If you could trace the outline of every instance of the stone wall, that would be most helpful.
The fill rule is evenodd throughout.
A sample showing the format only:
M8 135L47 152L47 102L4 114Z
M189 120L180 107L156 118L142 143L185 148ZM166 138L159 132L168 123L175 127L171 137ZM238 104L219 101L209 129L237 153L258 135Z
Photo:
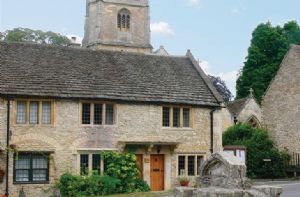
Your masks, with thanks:
M234 118L230 112L227 108L223 108L222 111L222 130L223 132L227 130L229 127L234 125Z
M282 150L286 148L291 152L300 153L300 123L299 119L300 115L300 47L293 46L290 50L283 62L276 76L270 86L264 97L262 104L263 116L263 122L269 131L270 136L274 140L276 145Z
M62 173L69 171L74 173L78 172L79 165L77 161L78 151L99 150L116 150L120 148L118 141L152 141L154 142L173 141L181 143L175 150L166 150L166 161L172 166L171 170L166 172L166 189L171 187L175 183L176 175L176 164L177 160L176 153L203 154L209 154L210 142L210 109L204 108L193 108L193 128L187 129L162 128L162 108L160 105L140 104L116 104L116 124L112 126L84 126L80 124L80 102L76 100L59 100L55 102L55 118L54 125L50 126L27 126L14 124L14 116L11 120L12 139L11 142L17 145L20 151L53 151L52 155L54 159L50 163L50 183L54 183ZM17 195L22 186L27 196L46 196L43 190L49 188L51 185L13 185L13 163L11 154L9 177L10 175L10 191L13 197ZM215 128L215 150L222 150L222 145L221 135L222 123L221 112L217 111L215 114L215 120L214 124ZM0 124L1 128L0 137L0 141L3 141L6 125L3 121L6 113L5 105L2 101L0 108ZM3 166L5 162L2 158L4 154L0 154L0 165ZM0 194L4 192L5 185L0 183ZM15 106L13 106L12 112L15 110Z

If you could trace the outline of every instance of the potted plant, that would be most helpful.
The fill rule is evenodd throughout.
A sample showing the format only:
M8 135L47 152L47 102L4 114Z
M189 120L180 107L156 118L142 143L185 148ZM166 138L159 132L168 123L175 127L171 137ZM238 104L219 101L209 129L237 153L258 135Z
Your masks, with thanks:
M190 180L188 177L178 177L178 179L177 179L181 186L186 187L188 187Z
M3 182L4 177L5 173L5 171L1 169L0 170L0 182Z

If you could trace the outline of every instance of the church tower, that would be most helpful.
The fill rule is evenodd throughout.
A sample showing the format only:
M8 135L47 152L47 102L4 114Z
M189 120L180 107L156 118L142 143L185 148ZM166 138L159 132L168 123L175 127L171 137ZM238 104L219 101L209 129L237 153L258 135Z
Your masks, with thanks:
M148 0L87 0L86 10L85 33L83 45L88 48L105 50L124 51L132 52L151 53L152 49L150 42L150 27L149 4Z

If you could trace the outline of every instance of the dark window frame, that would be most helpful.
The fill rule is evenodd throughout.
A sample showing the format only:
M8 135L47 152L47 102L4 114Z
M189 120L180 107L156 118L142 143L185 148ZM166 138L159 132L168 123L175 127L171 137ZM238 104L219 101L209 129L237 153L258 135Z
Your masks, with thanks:
M32 153L22 152L24 153L19 153L18 156L19 158L21 154L23 156L28 156L30 160L30 165L29 169L16 169L16 165L17 155L15 154L14 153L13 168L13 184L49 184L50 165L49 159L47 159L47 168L33 168L33 157L36 156L45 156L49 157L50 154L48 153L42 154L44 153ZM33 181L33 171L35 170L46 170L46 180L44 181ZM29 181L16 181L16 171L18 170L27 170L29 174Z

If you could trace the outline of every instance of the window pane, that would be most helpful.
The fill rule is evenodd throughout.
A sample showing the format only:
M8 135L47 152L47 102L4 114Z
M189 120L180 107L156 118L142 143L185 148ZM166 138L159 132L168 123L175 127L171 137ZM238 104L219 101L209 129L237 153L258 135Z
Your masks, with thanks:
M80 155L80 174L83 175L87 175L89 170L88 168L89 164L88 159L89 155L85 154L84 155Z
M114 123L114 119L113 121L114 117L114 109L112 104L107 104L106 107L106 125L113 125Z
M200 168L202 164L204 161L203 156L197 156L197 175L200 175Z
M16 170L15 173L15 181L18 182L29 182L29 170Z
M190 127L190 109L188 108L183 108L183 127Z
M48 167L48 158L45 156L33 156L32 161L32 168L35 169L47 169Z
M42 105L42 123L45 124L51 124L51 102L43 102Z
M29 120L30 124L38 124L38 105L39 103L35 101L34 102L30 102L30 109Z
M94 104L94 124L101 125L102 123L102 104Z
M93 154L92 163L92 169L93 173L98 172L96 173L100 175L101 169L101 156L98 154Z
M170 108L168 107L163 107L163 127L170 127Z
M47 181L47 171L46 169L44 170L33 170L33 174L32 177L33 181Z
M18 101L17 104L17 124L25 124L26 122L26 102L24 101Z
M195 176L195 156L188 156L188 176Z
M180 127L180 108L174 107L173 110L173 127Z
M178 175L180 176L184 176L185 174L185 156L179 156L178 159Z
M30 169L30 155L19 155L18 158L15 159L15 169Z
M90 124L90 120L91 108L91 104L89 103L83 103L82 106L82 124Z

